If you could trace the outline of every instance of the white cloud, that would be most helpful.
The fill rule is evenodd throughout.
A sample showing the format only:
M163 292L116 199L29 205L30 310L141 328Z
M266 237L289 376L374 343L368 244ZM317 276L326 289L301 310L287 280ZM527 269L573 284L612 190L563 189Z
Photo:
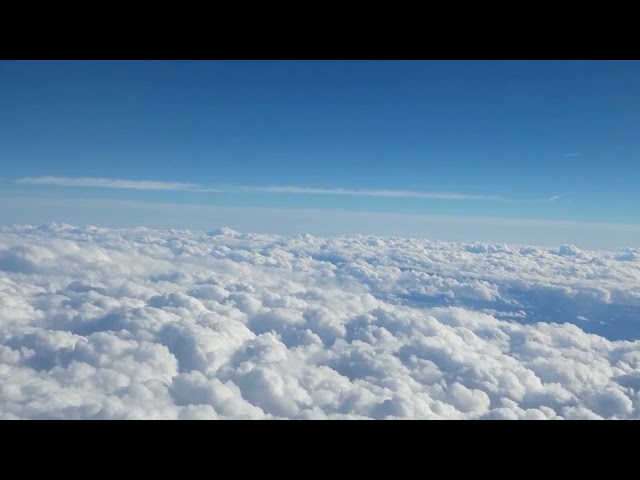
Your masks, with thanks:
M15 181L20 184L51 185L70 187L90 187L123 189L156 190L189 191L208 193L272 193L362 196L435 199L448 200L480 200L507 201L510 200L499 196L487 195L475 195L459 193L444 193L403 190L362 189L324 188L312 188L296 186L230 186L208 187L192 183L154 181L150 180L131 180L100 178L82 177L77 178L45 176L20 178Z
M301 194L330 195L364 196L381 197L412 198L438 199L445 200L476 200L499 201L509 201L509 199L503 197L491 195L476 195L460 193L427 192L407 190L369 189L320 188L314 188L294 186L266 186L264 187L229 187L229 191L280 193Z
M571 157L580 156L583 154L581 153L577 152L575 153L571 153L565 154L565 157Z
M199 188L199 185L191 183L155 181L149 180L130 180L101 178L83 177L77 178L44 176L42 177L31 177L21 178L15 181L21 184L46 185L52 185L70 187L90 187L103 188L126 189L149 190L168 190L172 191L191 190Z
M569 244L549 249L494 244L441 242L393 237L388 239L358 235L328 238L301 235L289 237L239 233L229 229L194 231L81 227L54 225L0 227L0 418L512 418L639 418L640 406L640 261L628 253L580 250Z

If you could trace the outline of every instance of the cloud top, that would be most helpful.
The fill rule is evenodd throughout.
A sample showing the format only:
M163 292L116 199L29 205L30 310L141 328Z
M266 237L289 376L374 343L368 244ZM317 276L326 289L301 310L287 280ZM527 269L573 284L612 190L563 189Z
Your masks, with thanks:
M180 230L116 229L55 225L0 227L0 418L167 418L171 419L276 418L428 418L465 419L639 418L640 412L640 287L640 263L633 252L593 252L565 245L551 249L476 243L450 243L416 239L351 236L323 238L306 235L287 237L243 233L224 228L204 232Z

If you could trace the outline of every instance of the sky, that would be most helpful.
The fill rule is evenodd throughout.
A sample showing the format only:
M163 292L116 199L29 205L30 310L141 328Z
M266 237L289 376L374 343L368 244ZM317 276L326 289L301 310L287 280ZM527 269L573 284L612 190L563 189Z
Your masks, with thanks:
M289 234L305 231L316 234L360 233L538 244L571 243L594 248L637 246L640 241L639 182L640 62L626 61L0 61L0 224L65 222L75 224L207 229L226 225L239 230Z

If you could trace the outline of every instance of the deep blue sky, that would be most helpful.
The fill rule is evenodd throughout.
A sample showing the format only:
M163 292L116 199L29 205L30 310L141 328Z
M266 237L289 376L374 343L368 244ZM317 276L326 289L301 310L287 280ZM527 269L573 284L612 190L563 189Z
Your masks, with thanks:
M101 61L19 62L0 62L0 193L5 197L87 197L224 206L331 209L358 211L640 223L640 62L604 61L277 61L158 61ZM19 179L45 176L195 183L205 188L229 187L227 192L160 191L15 183ZM458 199L263 192L266 186L294 186L300 189L396 190L503 198L494 199Z

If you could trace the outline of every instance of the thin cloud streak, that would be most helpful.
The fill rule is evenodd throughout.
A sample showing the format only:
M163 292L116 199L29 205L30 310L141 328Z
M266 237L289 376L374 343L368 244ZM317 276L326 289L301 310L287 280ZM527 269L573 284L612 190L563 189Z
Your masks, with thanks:
M546 199L545 201L550 202L554 202L560 199L565 199L574 195L576 194L573 192L568 192L566 193L565 193L554 195Z
M133 180L81 177L76 178L64 177L42 176L44 177L28 177L15 180L19 184L44 185L52 185L66 187L88 187L121 189L150 190L181 191L209 193L261 193L284 194L331 195L359 196L395 198L412 198L450 200L505 201L512 201L511 199L492 195L479 195L459 193L414 191L408 190L368 189L319 188L312 188L296 186L231 186L207 187L199 184L176 182L169 182L146 180Z
M238 191L276 193L307 194L324 195L336 195L359 196L410 198L422 198L452 200L478 200L509 201L509 199L498 196L486 195L477 195L457 193L421 192L422 191L400 190L370 189L351 189L335 188L331 189L323 188L310 188L294 186L269 186L265 187L238 187Z
M154 181L150 180L132 180L83 177L79 178L45 176L43 177L31 177L21 178L15 181L20 184L45 185L53 185L67 187L85 187L108 188L122 189L153 190L184 191L196 189L199 185L191 183Z

